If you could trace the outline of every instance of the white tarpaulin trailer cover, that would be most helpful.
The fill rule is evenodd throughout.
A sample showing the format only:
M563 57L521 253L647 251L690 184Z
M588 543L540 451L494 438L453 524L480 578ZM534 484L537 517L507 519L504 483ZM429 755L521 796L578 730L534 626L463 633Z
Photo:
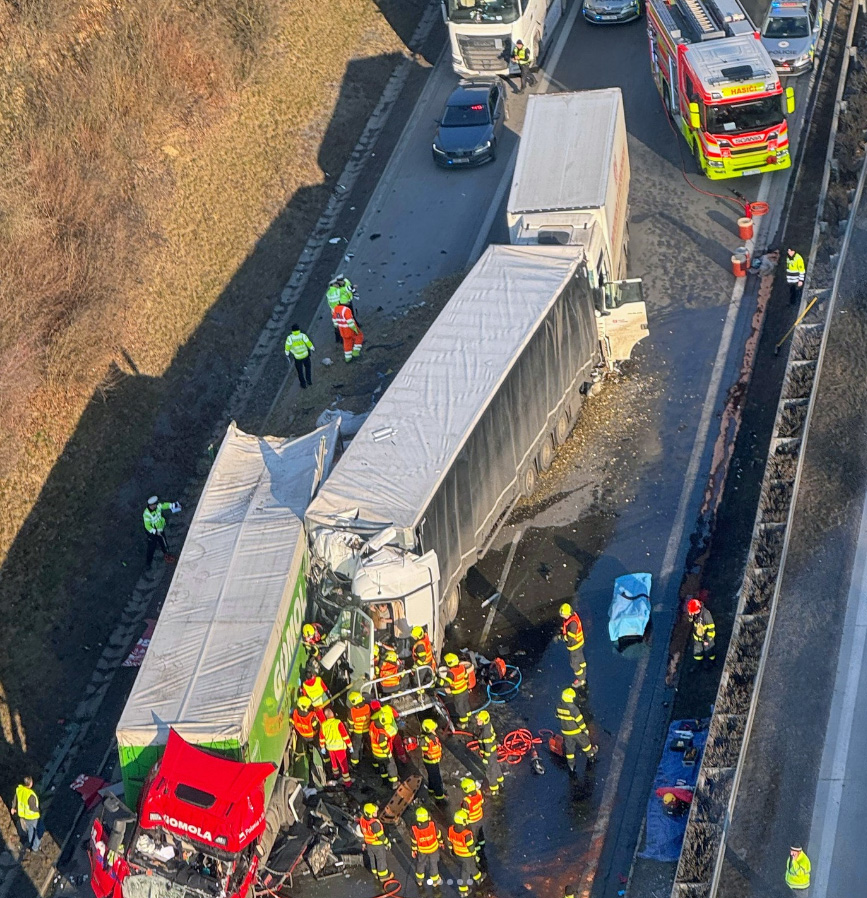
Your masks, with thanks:
M436 549L445 585L454 583L457 574L477 552L480 532L490 525L540 435L552 426L563 396L588 377L599 356L593 300L586 277L581 246L490 246L460 286L384 394L312 502L306 515L309 529L319 524L361 532L365 522L396 527L398 543L408 548ZM424 519L423 547L414 546L415 532Z
M135 746L164 745L171 725L186 740L201 745L234 745L244 756L253 731L263 722L256 719L262 705L281 704L273 690L282 688L293 663L280 652L282 642L291 653L305 615L303 584L300 602L296 594L306 555L303 517L319 475L319 462L324 458L325 472L333 461L340 422L336 421L297 440L250 436L231 424L217 456L197 508L149 648L116 730L121 757L135 757ZM266 722L263 735L253 734L264 745L275 728ZM274 665L283 673L282 685L272 685Z

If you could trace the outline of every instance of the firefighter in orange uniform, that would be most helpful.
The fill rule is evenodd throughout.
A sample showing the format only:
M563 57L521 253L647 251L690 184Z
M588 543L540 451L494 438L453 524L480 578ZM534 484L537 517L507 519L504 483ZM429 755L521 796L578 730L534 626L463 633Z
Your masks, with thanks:
M563 621L560 636L566 645L569 655L570 664L574 678L572 686L579 689L586 687L587 683L587 667L583 649L585 640L582 623L579 616L567 602L560 606L559 613Z
M302 695L298 700L297 705L292 714L292 723L295 730L301 740L307 753L315 752L318 743L320 722L316 712L312 707L310 699Z
M429 811L425 808L421 807L416 810L416 824L411 827L411 838L412 856L416 863L415 875L419 888L425 881L425 872L429 874L429 883L435 887L441 886L443 882L438 870L440 848L444 847L442 832L430 818Z
M414 665L417 667L433 665L433 652L429 637L424 628L420 626L412 627L411 635L414 641L411 652Z
M351 738L353 751L351 761L352 765L359 765L363 749L364 737L368 732L371 718L371 707L364 699L360 692L354 691L349 693L348 699L349 707Z
M464 793L464 797L461 803L461 808L467 812L468 824L472 832L477 847L480 851L485 845L483 826L484 809L483 811L484 799L483 794L473 779L465 776L461 781L461 788Z
M371 870L381 884L392 878L388 860L387 850L391 847L391 843L386 833L383 825L377 816L378 810L374 803L366 803L363 808L363 815L359 821L365 847L371 866Z
M468 825L468 816L466 810L460 809L454 813L454 824L448 829L448 840L452 854L460 863L459 877L457 881L459 894L463 896L468 894L471 882L477 884L482 880L482 874L478 868L476 846L472 831Z
M333 324L338 331L343 343L345 362L349 363L360 356L363 343L364 336L353 316L353 312L349 306L339 303L333 310L332 315Z

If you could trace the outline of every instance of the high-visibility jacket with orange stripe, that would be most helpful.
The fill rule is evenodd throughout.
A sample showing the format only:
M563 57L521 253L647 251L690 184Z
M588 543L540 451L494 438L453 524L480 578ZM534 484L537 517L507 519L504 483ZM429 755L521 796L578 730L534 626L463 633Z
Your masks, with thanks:
M430 665L433 661L433 654L430 639L426 633L421 638L414 643L412 649L412 654L413 660L416 666Z
M386 660L382 662L379 673L383 686L390 688L399 686L401 680L400 675L399 666L396 662Z
M467 691L469 686L469 679L466 667L461 663L453 667L448 667L445 679L447 691L451 695L457 695Z
M452 825L448 831L448 838L452 852L457 857L464 858L475 857L475 852L474 841L472 832L469 828Z
M369 703L365 703L359 706L350 707L350 719L352 732L356 734L363 734L368 732L371 718L371 711Z
M411 827L412 836L411 841L413 850L423 854L431 854L438 850L439 847L443 847L443 840L441 832L432 820L423 826L415 825Z
M429 764L439 763L442 758L442 743L436 735L424 734L420 738L420 742L422 750L422 755L424 763Z
M312 710L306 714L301 714L298 708L294 708L292 716L292 722L295 729L301 737L307 740L311 740L315 738L318 725L318 719L314 711Z
M389 842L382 823L376 817L368 818L362 816L359 822L365 844L374 845L385 845Z
M467 811L469 822L474 823L483 819L483 812L484 796L478 789L473 792L465 795L460 806Z
M574 651L584 646L584 640L583 627L579 615L574 612L563 621L562 630L562 635L568 650Z
M344 725L342 721L334 717L328 718L321 724L320 731L320 745L330 751L340 751L350 747L351 741Z
M376 758L388 758L392 753L392 748L393 740L384 729L371 725L370 733L372 754Z

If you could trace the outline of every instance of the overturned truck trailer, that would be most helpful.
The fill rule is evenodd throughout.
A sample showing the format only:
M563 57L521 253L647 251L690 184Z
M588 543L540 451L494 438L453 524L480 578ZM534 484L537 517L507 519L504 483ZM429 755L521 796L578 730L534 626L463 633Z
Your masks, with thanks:
M298 788L290 722L302 658L300 634L306 611L308 554L303 515L312 494L335 456L338 421L297 440L250 436L231 424L205 485L147 653L116 729L127 808L109 809L94 822L89 846L93 890L97 898L191 898L218 895L243 898L251 892L259 864L266 858Z
M634 302L604 313L601 291L591 286L583 246L491 246L468 275L391 384L309 506L305 519L312 546L311 563L320 607L336 609L335 643L342 642L355 680L373 679L372 635L386 628L401 650L408 652L411 627L426 626L438 656L445 628L457 614L462 576L483 554L519 497L532 495L539 472L549 468L557 448L569 435L589 385L621 361L647 332L644 302ZM414 683L402 692L424 692L424 683Z

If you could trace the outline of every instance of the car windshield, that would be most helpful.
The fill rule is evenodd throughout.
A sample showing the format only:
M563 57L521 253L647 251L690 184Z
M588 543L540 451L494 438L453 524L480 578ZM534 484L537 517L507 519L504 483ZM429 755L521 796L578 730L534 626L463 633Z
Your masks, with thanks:
M446 127L479 126L489 123L488 109L486 104L475 104L471 105L447 105L441 124Z
M707 130L714 134L731 134L759 130L783 123L783 115L779 96L769 96L757 100L706 107L706 118Z
M807 16L798 16L796 17L775 17L769 18L766 24L763 36L767 38L803 38L809 36L810 32L809 20Z
M488 23L492 22L513 23L521 16L521 0L447 0L448 17L451 22L469 22Z

